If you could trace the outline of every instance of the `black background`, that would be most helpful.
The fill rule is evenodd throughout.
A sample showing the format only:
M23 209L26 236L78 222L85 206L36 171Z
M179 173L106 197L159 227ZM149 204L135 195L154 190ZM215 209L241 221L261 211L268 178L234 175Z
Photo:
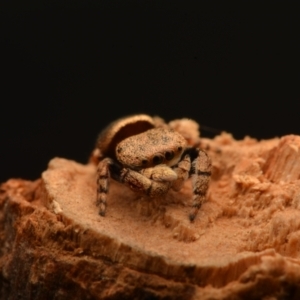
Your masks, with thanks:
M51 158L58 156L86 162L100 130L111 121L122 116L139 112L158 115L168 120L184 117L196 119L200 124L219 130L226 130L239 139L247 135L261 139L293 133L300 134L299 117L299 21L298 10L288 2L274 3L242 1L238 4L210 1L146 1L111 1L73 1L5 2L0 13L3 31L1 41L2 56L1 71L5 79L1 78L1 113L0 182L12 177L31 179L38 178ZM213 136L214 132L202 130L202 135Z

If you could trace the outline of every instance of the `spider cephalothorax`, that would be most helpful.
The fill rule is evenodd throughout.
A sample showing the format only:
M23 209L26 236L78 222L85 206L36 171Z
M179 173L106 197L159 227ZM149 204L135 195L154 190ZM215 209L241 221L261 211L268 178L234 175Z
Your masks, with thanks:
M100 208L99 214L105 216L109 181L110 177L126 185L135 191L146 195L150 197L156 197L164 195L171 188L179 191L187 177L192 177L193 189L194 194L193 199L192 209L189 216L190 220L194 220L201 205L205 199L211 173L211 164L210 159L204 151L196 147L189 145L186 138L180 133L176 131L166 124L159 118L153 118L147 115L134 115L116 121L111 124L100 134L94 154L99 162L97 183L98 187L97 194L97 204Z

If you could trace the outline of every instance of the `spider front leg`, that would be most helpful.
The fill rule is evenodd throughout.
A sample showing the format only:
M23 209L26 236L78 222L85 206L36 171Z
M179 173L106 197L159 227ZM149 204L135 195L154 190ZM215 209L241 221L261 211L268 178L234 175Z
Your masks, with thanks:
M177 171L170 168L170 167L164 164L160 164L153 167L146 168L139 171L142 175L157 182L164 182L177 181L178 177Z
M109 189L110 168L111 165L113 165L113 161L109 158L105 158L99 162L97 170L97 196L96 205L99 206L99 213L101 216L105 216L107 201L107 196Z
M190 148L189 153L192 159L192 167L190 171L190 176L192 177L193 191L194 195L193 198L192 209L189 215L190 221L194 221L195 218L202 204L206 199L206 193L208 189L211 173L211 161L208 155L203 150L195 148Z
M172 184L172 189L176 191L179 191L182 187L184 182L186 181L189 176L189 172L191 169L191 159L189 155L187 153L183 158L177 165L177 166L173 168L174 172L177 174L177 178Z
M100 207L99 212L100 216L105 216L107 201L107 195L109 191L109 181L110 177L119 182L124 184L134 191L149 196L150 198L162 196L162 195L166 194L170 187L172 182L177 178L177 174L170 168L164 165L160 165L152 168L144 169L139 172L121 166L108 157L99 162L97 174L98 174L97 183L97 198L96 205Z
M176 174L169 168L169 170L164 170L164 168L155 170L145 171L145 176L143 170L140 172L135 171L128 168L123 168L120 173L119 177L112 177L117 180L123 183L134 191L138 193L146 195L152 198L161 196L167 193L171 185L172 181L177 178ZM161 181L156 181L158 176Z

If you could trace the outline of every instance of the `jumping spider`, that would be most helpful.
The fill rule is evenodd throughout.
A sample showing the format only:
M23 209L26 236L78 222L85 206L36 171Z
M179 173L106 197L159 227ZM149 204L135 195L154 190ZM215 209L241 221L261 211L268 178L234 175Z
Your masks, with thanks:
M202 150L194 146L189 146L186 138L181 134L173 129L160 118L141 114L127 117L118 120L112 123L105 129L101 133L98 139L96 148L93 155L93 159L98 161L97 178L97 198L96 205L99 206L99 214L104 217L107 204L107 196L109 189L109 181L110 177L117 181L122 183L129 187L133 190L151 197L157 197L166 194L170 188L177 191L180 190L185 180L192 176L193 194L193 202L189 217L190 221L194 220L201 205L205 199L211 174L211 161L207 154Z

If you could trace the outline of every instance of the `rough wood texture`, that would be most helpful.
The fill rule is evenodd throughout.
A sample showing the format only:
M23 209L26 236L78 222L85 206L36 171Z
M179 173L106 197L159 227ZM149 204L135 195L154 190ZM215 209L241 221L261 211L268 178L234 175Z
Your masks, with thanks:
M10 180L1 186L0 203L0 275L1 299L263 299L300 299L300 136L291 136L259 142L246 137L243 141L236 141L228 134L223 134L212 140L202 138L202 146L208 150L213 162L213 174L207 201L202 207L194 223L189 222L188 215L191 196L190 181L181 192L170 191L164 199L149 200L136 195L123 185L112 181L106 217L100 217L95 206L96 188L96 170L94 165L82 165L72 161L56 158L49 163L49 167L38 181Z

